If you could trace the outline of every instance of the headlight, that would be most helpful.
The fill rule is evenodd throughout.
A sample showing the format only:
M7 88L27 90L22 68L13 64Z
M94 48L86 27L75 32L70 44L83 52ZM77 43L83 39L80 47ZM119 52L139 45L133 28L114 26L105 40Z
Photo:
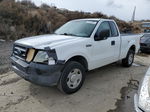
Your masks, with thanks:
M39 51L36 55L34 59L34 62L46 64L51 65L55 65L56 64L54 58L48 56L47 52L43 51Z
M142 84L140 91L138 92L140 92L139 96L140 94L139 99L139 107L145 110L146 111L150 111L150 98L149 94L150 90L149 92L150 88L149 89L150 80L150 76L145 76L145 77Z

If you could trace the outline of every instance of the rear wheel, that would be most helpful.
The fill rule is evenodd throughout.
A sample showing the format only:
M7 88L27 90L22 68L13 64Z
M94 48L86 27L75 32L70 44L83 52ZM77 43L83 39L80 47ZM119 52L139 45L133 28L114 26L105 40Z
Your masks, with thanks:
M62 75L58 84L58 88L63 92L67 94L71 94L77 92L82 86L85 79L85 69L80 63L72 61L71 61L67 63L64 68L62 72Z
M132 65L134 61L134 57L135 53L131 48L128 52L128 53L125 59L122 60L122 64L124 67L128 67L132 66Z

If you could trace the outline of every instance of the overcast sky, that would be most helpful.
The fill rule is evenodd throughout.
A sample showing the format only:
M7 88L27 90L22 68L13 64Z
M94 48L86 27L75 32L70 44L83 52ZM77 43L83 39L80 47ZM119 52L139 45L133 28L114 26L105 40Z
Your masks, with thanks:
M109 16L113 15L123 20L130 21L132 16L135 5L137 7L136 10L136 14L135 19L137 20L146 19L150 19L150 0L30 0L34 2L35 2L36 5L39 5L43 3L46 3L50 5L52 4L56 4L54 5L59 8L64 8L75 11L74 10L90 12L101 12Z

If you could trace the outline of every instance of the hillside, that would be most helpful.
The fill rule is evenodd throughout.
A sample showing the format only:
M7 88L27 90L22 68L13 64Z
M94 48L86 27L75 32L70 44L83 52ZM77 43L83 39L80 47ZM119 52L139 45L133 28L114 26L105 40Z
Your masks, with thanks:
M60 26L66 22L73 19L84 18L110 18L115 20L119 26L119 27L122 33L124 31L127 29L132 31L133 32L139 32L140 30L138 26L135 27L135 26L122 20L120 20L113 16L109 17L107 15L103 14L100 12L91 13L75 11L71 11L64 9L57 9L59 8L53 6L49 6L45 4L41 5L41 7L38 7L34 4L28 1L16 2L14 1L16 0L0 0L0 39L11 40L15 40L23 37L36 35L43 34L51 33Z

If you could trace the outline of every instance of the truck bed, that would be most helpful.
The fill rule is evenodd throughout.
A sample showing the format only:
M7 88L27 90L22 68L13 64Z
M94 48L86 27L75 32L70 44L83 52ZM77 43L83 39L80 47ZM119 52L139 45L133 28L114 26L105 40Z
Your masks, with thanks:
M143 35L141 36L145 35L141 33L141 34L128 33L123 33L119 35L124 36L135 36L138 35L136 36Z

